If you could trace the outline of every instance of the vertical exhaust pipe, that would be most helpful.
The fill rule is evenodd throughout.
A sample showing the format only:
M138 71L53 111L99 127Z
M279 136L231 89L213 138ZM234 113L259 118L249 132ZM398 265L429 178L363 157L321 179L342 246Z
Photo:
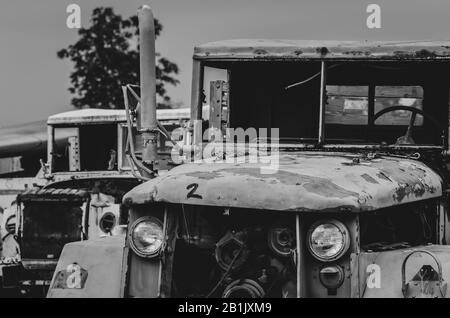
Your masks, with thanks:
M149 6L145 5L138 10L139 28L140 34L139 38L140 52L140 76L141 98L140 114L138 114L138 121L140 125L140 132L143 138L143 152L142 156L143 164L151 170L156 171L155 167L157 158L157 144L158 136L156 110L156 81L155 60L156 56L155 51L155 30L153 13ZM146 177L153 177L153 175L146 175Z

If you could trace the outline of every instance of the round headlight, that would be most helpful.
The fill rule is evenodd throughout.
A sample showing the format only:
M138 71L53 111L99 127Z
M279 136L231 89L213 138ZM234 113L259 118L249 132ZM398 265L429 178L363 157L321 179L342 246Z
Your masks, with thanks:
M336 260L346 253L350 244L350 239L348 230L343 223L335 220L323 221L314 224L309 231L308 236L308 247L312 255L317 259L321 261L328 262Z
M163 225L161 221L156 218L152 217L143 217L135 221L131 228L130 233L130 245L133 251L138 255L142 257L151 258L156 256L161 249L163 244L164 237L163 230Z

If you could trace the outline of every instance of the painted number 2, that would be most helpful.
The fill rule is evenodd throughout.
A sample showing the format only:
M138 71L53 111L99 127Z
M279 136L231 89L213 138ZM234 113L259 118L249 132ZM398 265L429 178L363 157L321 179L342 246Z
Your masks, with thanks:
M190 198L202 199L202 196L198 194L195 193L199 185L197 183L193 183L193 184L188 185L186 189L189 190L190 190L187 195L188 200Z

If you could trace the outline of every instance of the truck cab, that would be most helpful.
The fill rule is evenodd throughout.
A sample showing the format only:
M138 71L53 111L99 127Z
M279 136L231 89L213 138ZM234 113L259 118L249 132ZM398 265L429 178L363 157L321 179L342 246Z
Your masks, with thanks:
M262 40L232 40L210 43L196 47L194 52L191 115L191 122L183 146L183 164L134 188L124 196L123 202L129 209L126 241L91 242L87 244L66 244L47 297L195 297L252 298L435 297L448 297L447 283L450 279L450 226L448 218L448 173L450 70L449 42L366 42ZM75 264L86 279L74 289L60 282ZM115 266L106 274L95 267L100 257ZM209 122L202 121L202 108L210 102ZM105 277L116 277L100 286L93 283ZM107 247L115 253L106 254Z
M243 40L211 43L195 48L194 63L198 92L193 98L194 119L200 118L201 106L200 92L209 83L203 83L205 68L225 69L228 78L226 83L215 81L209 85L211 102L217 102L224 83L227 88L226 100L211 104L210 127L222 132L223 140L211 142L207 133L197 132L204 158L178 167L162 178L156 178L135 188L123 197L130 210L130 223L128 233L127 295L133 297L148 296L201 297L395 297L446 296L447 273L450 249L446 245L449 239L446 190L448 181L447 171L449 82L444 45L436 43L321 43L297 41L253 41ZM264 128L279 128L276 136L241 140L242 160L226 160L230 133L241 127L246 133ZM276 157L277 167L265 174L261 168L272 166L263 156ZM424 275L429 278L427 288L418 288L416 283ZM212 145L211 157L206 160L204 149ZM161 267L160 277L150 270L151 266ZM252 148L256 148L258 161L251 161ZM147 235L154 235L159 239L146 244ZM369 287L366 282L372 274L376 283ZM141 281L153 281L161 283L147 286ZM269 154L259 154L266 151L264 143L269 143Z

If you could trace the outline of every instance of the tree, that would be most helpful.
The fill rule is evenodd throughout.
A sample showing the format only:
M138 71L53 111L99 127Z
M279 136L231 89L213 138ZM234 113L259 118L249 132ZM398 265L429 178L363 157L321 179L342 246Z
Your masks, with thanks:
M78 108L86 107L99 108L123 108L123 101L121 85L128 84L139 84L139 48L137 44L139 35L138 20L136 15L124 20L121 15L115 14L111 7L100 7L93 10L90 28L80 28L78 32L80 37L76 43L57 52L57 56L62 59L69 58L74 64L74 70L70 76L71 86L68 91L76 96L71 99L72 105ZM179 71L178 66L157 53L156 68L157 81L156 86L159 103L158 108L169 108L170 99L166 90L166 84L176 85L180 82L174 77ZM162 25L155 18L155 32L157 38L162 30Z

